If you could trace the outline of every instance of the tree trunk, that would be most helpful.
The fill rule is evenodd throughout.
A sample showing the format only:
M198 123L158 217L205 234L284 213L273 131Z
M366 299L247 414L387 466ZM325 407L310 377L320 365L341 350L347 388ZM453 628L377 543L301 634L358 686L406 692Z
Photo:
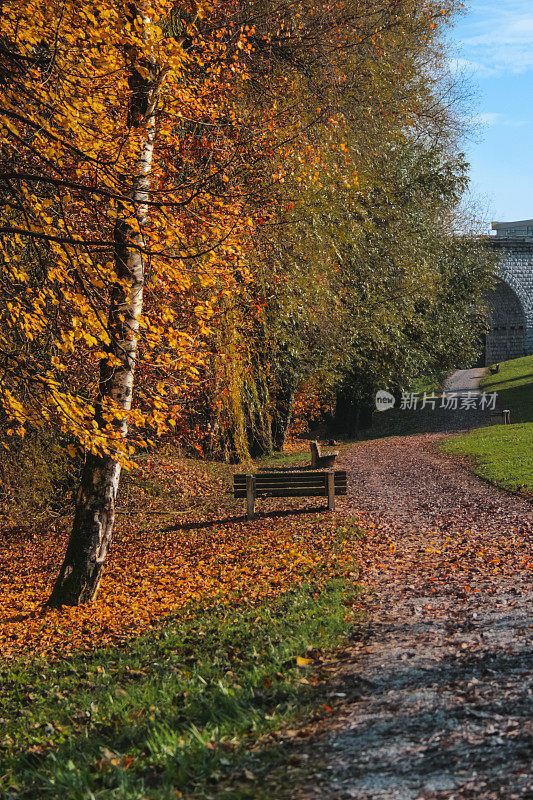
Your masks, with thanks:
M271 421L268 411L270 400L269 391L265 375L266 367L260 354L257 350L254 356L254 369L252 375L248 377L243 394L243 409L245 414L248 449L251 457L256 458L272 454L272 440Z
M112 290L108 319L108 329L111 339L108 352L120 361L120 365L110 366L107 359L103 359L100 366L99 396L96 405L96 422L103 427L103 409L107 398L112 399L117 406L127 411L131 408L134 377L138 343L139 318L143 307L144 265L142 232L146 219L152 160L156 129L155 112L159 97L160 77L146 88L143 122L147 125L146 138L142 144L131 194L139 229L135 231L120 215L115 226L115 264L119 281ZM113 532L115 517L115 505L121 470L120 462L112 454L108 455L89 454L83 472L77 500L74 523L64 560L47 605L54 608L63 605L77 605L96 597ZM120 435L126 437L128 432L126 420L120 423ZM131 104L137 106L141 98L136 97Z
M292 381L289 385L280 389L276 397L275 406L272 416L272 421L271 425L273 446L276 451L282 451L284 446L289 426L291 421L295 394L295 387Z

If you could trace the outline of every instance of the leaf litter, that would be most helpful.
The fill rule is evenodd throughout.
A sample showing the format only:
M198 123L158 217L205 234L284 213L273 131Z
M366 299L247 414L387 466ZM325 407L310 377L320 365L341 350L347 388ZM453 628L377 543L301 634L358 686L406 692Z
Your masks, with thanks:
M291 781L277 789L277 798L336 800L514 800L533 797L533 689L532 670L533 594L531 584L533 524L533 504L475 479L459 461L435 451L434 445L443 435L434 433L358 443L341 463L349 472L348 510L368 533L362 545L362 572L373 591L361 604L372 616L371 635L336 654L327 667L332 693L325 715L287 736L281 733L269 738L287 752ZM294 766L307 753L310 763L300 768Z
M22 656L64 657L73 651L120 644L149 630L171 614L185 614L190 603L254 603L263 598L281 594L300 582L349 574L354 564L354 539L334 516L324 513L319 499L291 504L301 514L260 515L253 521L246 521L242 502L232 500L227 479L213 475L179 458L163 457L147 461L136 470L119 498L117 529L99 594L93 602L79 607L43 610L68 541L70 518L52 521L36 530L27 525L5 525L0 532L0 568L4 579L0 588L0 655L7 659ZM279 510L280 502L263 501L261 508ZM291 508L290 501L282 501L284 511ZM305 514L314 507L317 513Z

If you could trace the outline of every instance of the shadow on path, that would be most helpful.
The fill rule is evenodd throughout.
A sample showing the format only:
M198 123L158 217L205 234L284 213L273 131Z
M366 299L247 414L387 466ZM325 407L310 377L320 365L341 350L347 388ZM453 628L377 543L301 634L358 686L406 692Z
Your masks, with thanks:
M341 460L340 467L348 470L348 497L344 510L371 528L363 556L363 573L375 591L367 607L373 618L373 632L367 643L354 643L339 660L339 673L332 688L333 713L280 743L306 766L295 773L295 783L278 797L329 800L515 800L533 797L533 594L530 574L533 567L533 504L480 481L454 459L434 451L441 434L427 433L358 443Z

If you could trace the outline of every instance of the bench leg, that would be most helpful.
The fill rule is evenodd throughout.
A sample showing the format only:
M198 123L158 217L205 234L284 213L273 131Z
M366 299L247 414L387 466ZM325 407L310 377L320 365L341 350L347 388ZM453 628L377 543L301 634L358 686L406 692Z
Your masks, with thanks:
M246 475L246 493L247 515L247 519L253 519L255 515L256 486L256 479L254 475Z
M335 494L334 477L334 473L328 472L326 478L327 491L328 501L328 510L335 511Z

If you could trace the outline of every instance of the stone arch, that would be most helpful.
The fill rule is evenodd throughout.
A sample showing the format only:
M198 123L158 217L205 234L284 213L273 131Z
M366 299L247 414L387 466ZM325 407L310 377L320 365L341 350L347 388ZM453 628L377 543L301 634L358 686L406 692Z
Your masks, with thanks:
M488 327L485 346L485 366L502 361L520 357L526 355L526 318L522 304L517 294L510 285L499 279L487 298L488 312Z

